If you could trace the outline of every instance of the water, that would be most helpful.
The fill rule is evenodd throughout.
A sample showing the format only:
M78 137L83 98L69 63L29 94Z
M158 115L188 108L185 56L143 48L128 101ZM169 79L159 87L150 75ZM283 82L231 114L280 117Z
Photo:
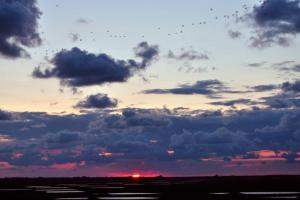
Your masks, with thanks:
M241 192L241 194L252 195L295 195L300 194L300 192Z
M104 200L148 200L159 199L156 197L100 197L97 199Z
M209 186L202 184L202 180L201 180L179 179L165 181L163 180L152 180L146 181L126 179L114 182L109 179L100 179L94 182L82 181L75 182L67 181L56 182L54 181L44 182L42 181L37 184L28 184L28 180L21 184L18 182L11 184L13 187L3 184L0 188L0 199L7 200L83 200L238 200L244 200L281 199L300 199L300 192L295 189L297 185L295 183L294 191L287 191L285 187L285 191L276 190L270 191L245 191L241 189L241 193L234 186L232 190L226 191L225 187L229 184L217 184L217 186L211 183ZM259 188L254 183L253 185L245 187L248 190L253 186Z

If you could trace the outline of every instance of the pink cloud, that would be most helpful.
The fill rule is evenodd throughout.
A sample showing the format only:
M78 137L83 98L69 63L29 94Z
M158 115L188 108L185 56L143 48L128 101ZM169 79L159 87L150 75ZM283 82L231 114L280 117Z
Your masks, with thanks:
M77 163L65 163L61 164L54 164L49 167L51 168L61 170L72 170L77 168Z
M15 166L10 164L11 163L5 162L0 162L0 169L11 169L15 168Z

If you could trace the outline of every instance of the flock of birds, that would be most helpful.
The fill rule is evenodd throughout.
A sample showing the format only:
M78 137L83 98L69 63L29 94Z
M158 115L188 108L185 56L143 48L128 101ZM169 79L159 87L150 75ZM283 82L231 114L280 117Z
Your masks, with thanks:
M218 20L230 20L241 21L247 13L249 13L254 6L250 6L246 4L242 4L241 6L241 10L236 10L232 13L220 16L216 15L215 14L215 9L211 7L209 11L213 17L211 20L203 20L201 21L184 24L178 25L177 30L173 31L167 30L160 26L155 27L156 30L161 32L161 33L165 34L166 37L178 36L183 35L187 31L188 27L203 26ZM105 34L107 38L118 39L131 37L127 34L117 34L110 30L104 30L104 34ZM72 33L71 36L71 40L74 42L83 42L84 40L80 35L76 33ZM56 53L60 51L62 49L57 49L55 50L45 50L46 56L45 55L46 59L51 51L51 53ZM95 42L96 41L95 32L93 31L89 31L90 35L92 36L90 40L91 41ZM143 39L147 38L145 34L141 34L136 36L134 36ZM55 4L56 8L59 8L60 6L59 4ZM260 0L259 3L263 3L264 1L265 0ZM45 32L41 32L42 36ZM35 51L34 54L38 54Z
M243 20L244 15L250 11L255 6L249 6L246 4L242 4L242 11L237 10L233 13L226 15L220 16L216 16L215 15L214 20L221 20L222 18L226 20L232 19L232 18L236 20ZM194 22L190 24L184 24L180 25L179 30L172 32L167 33L167 36L177 35L184 34L184 29L188 26L190 25L193 26L205 25L209 23L208 21L201 21L197 22ZM128 35L124 34L116 34L111 32L113 31L109 30L106 30L107 36L107 37L112 38L125 38L129 37ZM209 10L212 14L215 10L214 8L210 8ZM158 32L164 29L161 27L157 27ZM79 38L75 41L83 41L83 39L81 38ZM143 35L143 34L139 37L144 38L147 36ZM264 1L265 0L260 0L259 3L263 3ZM93 30L92 32L91 30L90 34L94 34ZM56 7L59 7L59 4L56 4ZM93 38L92 40L94 41L97 39Z
M243 15L250 11L251 7L246 5L247 4L243 4L242 7L242 8L244 12L241 12L237 10L235 12L228 15L223 15L222 17L216 16L214 18L215 20L219 20L223 18L223 19L228 20L233 18L234 19L237 21L243 19ZM208 21L200 21L198 22L194 22L190 24L184 24L180 25L179 30L172 32L167 33L167 36L178 35L184 34L184 31L187 26L197 26L204 25L208 24ZM106 34L107 33L109 38L125 38L129 37L127 35L113 34L112 34L110 30L106 30ZM157 31L159 31L163 30L162 27L157 27ZM209 12L214 12L214 8L210 8ZM143 38L147 37L144 35L139 36L142 38ZM243 13L241 16L240 13ZM78 41L82 41L82 38L81 40ZM90 33L93 34L93 32ZM95 40L94 38L93 40Z

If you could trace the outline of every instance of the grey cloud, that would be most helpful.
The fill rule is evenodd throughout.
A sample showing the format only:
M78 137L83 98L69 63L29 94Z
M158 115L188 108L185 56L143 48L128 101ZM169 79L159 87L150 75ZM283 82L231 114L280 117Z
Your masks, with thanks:
M12 118L12 115L8 112L6 112L0 109L0 121L9 120L13 119Z
M225 84L218 80L205 80L201 81L198 81L194 84L189 85L189 84L180 85L180 87L169 89L155 89L147 90L143 91L143 93L148 94L167 94L186 95L195 95L193 94L205 95L209 97L214 98L218 97L219 94L226 93L243 93L240 91L236 91L231 89L225 85Z
M242 35L243 34L239 31L236 31L230 30L229 29L228 34L230 37L230 38L235 39L237 39L241 37Z
M256 35L251 38L252 42L252 46L260 48L271 47L274 43L282 46L286 46L290 45L292 38L297 35L300 31L300 7L299 0L265 0L261 5L254 7L254 9L250 16L254 20L256 28Z
M295 65L290 67L280 67L279 70L284 71L295 72L299 73L297 72L300 72L300 64Z
M281 87L282 91L285 92L289 93L300 94L300 81L298 80L294 82L284 82Z
M144 68L151 64L151 62L157 58L159 54L159 47L156 45L150 45L146 42L141 42L134 50L136 57L138 57L142 59L142 62L140 66L142 68Z
M255 68L264 66L267 62L261 62L257 63L250 63L246 65L249 67L254 67Z
M268 92L279 88L278 85L268 84L270 85L258 85L250 88L255 92Z
M44 113L18 113L20 119L16 121L0 121L0 132L14 139L14 143L9 143L4 146L0 144L0 160L5 161L17 166L40 165L49 165L59 163L87 161L85 163L111 163L116 162L120 159L130 161L137 159L144 161L152 159L153 162L170 161L181 159L197 160L214 156L230 159L240 155L251 159L251 152L263 150L280 151L288 151L291 155L287 155L285 159L292 161L296 153L300 151L300 138L299 129L300 111L297 107L292 109L267 109L234 111L227 113L208 111L199 114L176 111L165 109L125 109L119 114L107 112L99 112L76 115L57 116ZM12 158L15 152L22 153L21 158ZM171 157L167 151L171 149L175 151ZM43 126L34 126L43 123ZM213 114L204 114L209 112Z
M179 54L180 55L175 55L175 53L174 52L170 50L168 54L168 58L170 59L183 60L193 61L194 60L207 60L209 59L208 55L201 53L198 52L194 50L185 51Z
M80 35L77 33L72 33L70 34L71 40L72 42L76 42L80 39Z
M37 31L38 27L38 20L42 14L36 4L36 0L1 0L0 3L0 55L10 58L29 57L29 53L22 47L33 47L41 44L41 39Z
M212 105L223 106L232 106L232 107L238 104L243 105L255 105L255 101L254 103L251 99L235 99L237 100L221 101L209 103Z
M73 87L77 87L97 85L101 85L107 83L125 82L137 72L144 69L151 64L152 61L157 58L159 52L158 50L158 46L151 46L146 42L142 42L134 49L136 56L142 59L140 63L133 60L117 60L106 54L101 54L97 55L80 49L76 47L70 50L63 50L57 53L51 61L54 67L43 70L39 67L35 68L32 74L35 78L45 79L52 78L56 78L60 79L62 85Z
M98 93L100 94L92 95L88 96L85 100L79 102L76 106L76 107L84 109L98 109L109 108L113 108L117 106L118 104L118 100L116 99L110 98L105 94L104 94Z
M79 24L87 24L90 22L86 19L82 18L79 18L75 21Z

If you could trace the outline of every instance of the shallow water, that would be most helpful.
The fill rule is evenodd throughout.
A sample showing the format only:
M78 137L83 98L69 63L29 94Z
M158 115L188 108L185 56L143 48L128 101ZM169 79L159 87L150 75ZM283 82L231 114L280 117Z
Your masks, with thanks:
M252 195L291 195L300 194L300 192L241 192L241 194Z
M100 197L97 199L104 200L149 200L158 199L158 197Z
M84 200L157 200L155 199L164 200L252 200L275 199L300 199L300 193L298 189L299 184L290 184L289 187L282 188L282 182L276 182L270 181L266 188L263 184L258 187L259 181L250 184L246 181L245 187L240 187L240 184L245 184L241 181L237 183L236 180L226 183L221 182L219 178L216 183L210 180L210 184L203 183L203 179L192 179L188 178L178 179L168 179L134 180L130 179L118 179L114 180L108 179L97 179L91 182L80 179L74 182L67 179L56 180L48 179L35 181L27 182L29 180L24 180L24 182L10 182L11 187L5 184L0 187L0 200ZM275 187L270 187L274 183L279 185ZM255 190L257 187L261 191Z

